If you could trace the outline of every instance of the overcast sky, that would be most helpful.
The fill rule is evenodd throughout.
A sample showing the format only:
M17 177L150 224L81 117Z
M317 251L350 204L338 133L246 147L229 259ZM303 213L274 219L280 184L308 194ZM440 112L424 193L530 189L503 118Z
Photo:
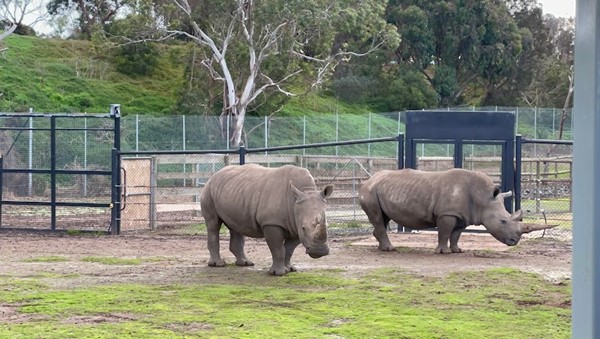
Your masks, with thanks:
M539 0L543 7L543 12L552 14L558 17L575 17L575 7L576 0Z

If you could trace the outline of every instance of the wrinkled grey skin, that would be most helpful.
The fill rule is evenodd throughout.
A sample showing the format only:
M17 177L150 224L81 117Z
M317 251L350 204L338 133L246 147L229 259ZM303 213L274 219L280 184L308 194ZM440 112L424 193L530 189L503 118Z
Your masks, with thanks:
M505 208L503 200L512 193L501 193L488 176L483 173L461 169L453 169L441 172L429 172L410 169L386 170L378 172L368 180L364 182L359 191L360 204L374 227L374 235L379 243L379 249L385 251L394 250L386 232L390 219L405 227L418 230L433 227L438 228L438 244L435 253L457 253L462 251L458 246L458 240L463 230L470 225L483 225L491 235L504 244L512 246L518 243L523 233L519 221L523 215L520 210L511 215Z
M325 198L332 194L333 186L328 186L322 191L317 190L313 178L307 170L296 166L288 165L278 168L267 168L253 164L227 166L213 175L203 189L200 203L207 227L208 239L208 248L210 253L209 266L223 267L225 263L220 256L219 245L219 233L222 223L228 228L230 233L229 249L236 256L236 266L250 266L254 265L246 256L244 250L244 237L265 238L272 255L273 263L268 273L275 275L283 275L297 270L290 262L295 248L300 244L304 245L307 254L313 258L318 258L329 254L325 216L326 204Z

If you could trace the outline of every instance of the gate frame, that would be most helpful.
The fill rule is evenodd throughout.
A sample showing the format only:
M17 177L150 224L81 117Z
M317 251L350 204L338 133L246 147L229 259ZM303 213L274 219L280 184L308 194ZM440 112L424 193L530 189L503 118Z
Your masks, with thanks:
M117 188L113 192L114 206L113 210L115 214L111 223L113 234L119 234L121 223L121 210L125 203L122 199L123 195L122 189L128 184L123 182L123 187L119 184L121 181L121 167L120 163L123 156L129 156L134 157L139 156L143 156L179 154L220 154L224 155L237 154L239 158L239 165L245 164L246 154L290 150L317 148L324 147L363 144L393 141L397 142L397 169L404 168L405 151L404 134L401 133L396 136L380 138L354 140L348 141L328 142L311 144L256 148L249 149L242 145L238 149L216 150L190 150L168 151L113 151L114 163L116 167L113 171L113 187Z
M454 168L462 168L463 154L463 146L467 144L502 145L501 168L501 182L500 187L503 192L511 191L515 192L515 170L514 166L515 152L515 135L516 117L514 112L506 111L480 112L432 110L428 111L406 111L406 167L416 169L417 161L416 143L441 143L454 145ZM505 206L509 212L513 212L513 196L504 200Z
M120 104L111 104L109 114L57 113L53 114L37 113L0 113L1 117L36 118L45 118L50 119L50 128L14 127L0 128L2 130L35 131L45 130L50 132L50 169L4 169L2 155L0 155L0 229L16 229L2 227L2 205L50 206L51 214L50 219L50 231L56 231L56 207L88 207L111 208L111 223L109 227L111 233L115 234L114 221L118 213L115 208L115 198L118 194L119 185L115 179L119 177L117 164L114 160L114 155L120 148ZM56 144L56 131L110 131L114 132L114 138L111 161L111 170L80 170L56 169L56 162L57 153ZM106 203L74 202L65 202L57 201L57 185L56 178L57 174L88 175L100 175L111 176L111 201ZM3 182L2 178L4 173L50 174L50 197L49 201L44 200L32 201L3 200ZM109 118L113 120L113 128L56 128L56 118ZM41 229L26 229L30 231L36 231ZM115 169L118 175L115 176Z

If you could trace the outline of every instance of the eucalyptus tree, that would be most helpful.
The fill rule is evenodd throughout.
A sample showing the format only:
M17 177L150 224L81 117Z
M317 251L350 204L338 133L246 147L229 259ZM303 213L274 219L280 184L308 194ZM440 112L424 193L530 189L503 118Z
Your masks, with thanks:
M439 97L439 104L443 106L460 104L468 97L486 97L505 83L512 65L517 61L522 49L522 35L509 12L505 1L497 0L467 1L455 0L390 0L387 16L389 22L395 24L402 39L396 54L399 62L409 64L421 72L437 93Z
M120 11L129 7L135 4L135 0L49 0L46 6L49 14L55 17L68 16L74 13L77 19L77 27L75 31L85 38L90 38L95 31L101 31L116 18Z
M44 4L42 0L0 0L0 23L8 27L0 36L0 41L12 33L25 35L28 34L34 34L32 27L39 22L45 20L48 14L44 11Z
M163 31L165 37L182 37L197 44L199 51L195 62L203 67L203 71L219 89L222 94L221 122L228 116L233 120L231 139L233 146L241 143L245 118L250 106L268 93L273 92L286 96L292 96L309 89L321 86L339 64L347 61L356 56L364 56L378 49L385 44L398 44L398 36L394 28L386 23L384 16L386 0L363 1L359 0L228 0L213 2L172 0L170 10L164 6L157 28ZM295 91L290 86L294 80L298 81Z

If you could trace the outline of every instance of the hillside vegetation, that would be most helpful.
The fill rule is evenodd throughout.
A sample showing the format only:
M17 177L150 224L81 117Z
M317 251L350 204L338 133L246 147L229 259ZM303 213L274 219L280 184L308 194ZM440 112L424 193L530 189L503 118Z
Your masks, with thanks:
M175 103L175 94L181 82L182 67L178 59L182 54L175 46L158 60L160 65L152 75L147 77L131 78L118 73L112 63L97 57L94 46L90 41L75 40L43 39L35 37L13 35L2 41L6 50L0 57L0 110L11 112L27 111L31 107L37 112L106 112L111 103L122 103L124 113L137 113L160 114L170 113Z
M176 106L179 94L185 84L185 60L187 51L185 46L171 45L158 45L160 51L156 66L150 75L131 77L118 72L116 67L109 57L110 51L102 52L94 42L82 40L43 39L38 37L12 35L2 42L6 49L0 56L0 110L4 112L24 112L32 108L37 112L52 113L107 112L109 105L115 103L121 104L123 115L134 114L163 115L177 114ZM313 94L292 98L279 115L309 115L321 113L364 113L369 111L368 107L345 104L334 99ZM196 112L203 115L208 112ZM106 57L98 57L104 53Z

